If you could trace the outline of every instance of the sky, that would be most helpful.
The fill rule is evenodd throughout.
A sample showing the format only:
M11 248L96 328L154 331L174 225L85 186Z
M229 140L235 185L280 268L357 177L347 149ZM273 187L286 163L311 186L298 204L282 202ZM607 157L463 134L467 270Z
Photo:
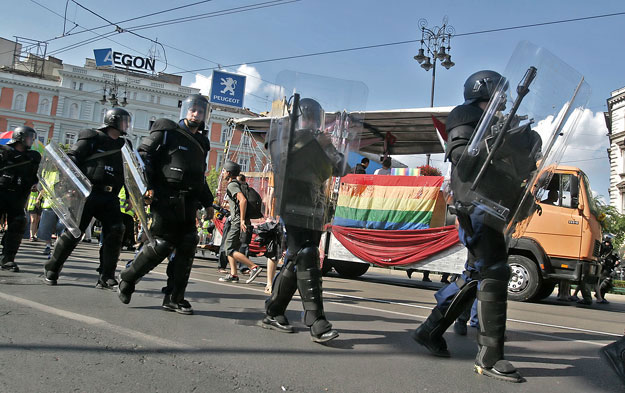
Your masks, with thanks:
M82 65L86 57L93 58L93 49L110 47L125 53L147 54L156 39L162 44L157 70L163 70L167 58L166 72L183 74L183 84L198 87L206 91L213 68L220 66L227 71L247 74L245 106L257 112L268 110L275 91L272 84L281 70L290 70L364 82L369 89L365 110L429 107L433 71L425 72L413 58L420 46L417 40L421 38L418 21L424 17L430 27L441 25L444 16L455 30L450 52L456 65L448 70L437 66L434 106L453 106L462 103L462 84L470 74L481 69L503 70L517 43L526 40L551 51L583 75L593 92L577 133L570 141L562 163L581 167L589 176L593 191L608 200L609 164L606 150L609 146L603 112L607 110L606 101L612 92L625 86L625 54L621 27L625 22L625 14L524 28L515 27L625 12L625 4L621 1L554 0L548 1L483 1L443 0L426 2L411 0L224 0L133 1L60 0L25 0L2 3L4 15L0 36L9 39L19 36L48 42L48 53L60 58L66 63ZM116 31L114 27L98 17L94 13L143 37L124 32L70 49L68 45ZM201 19L154 27L138 28L142 25L210 13ZM313 56L279 60L272 59L375 45L379 47ZM199 4L124 23L120 21L194 3ZM424 157L396 157L410 165L422 164ZM445 170L441 156L434 155L431 164ZM103 25L108 27L82 33L78 32ZM493 32L484 31L505 28L509 30Z

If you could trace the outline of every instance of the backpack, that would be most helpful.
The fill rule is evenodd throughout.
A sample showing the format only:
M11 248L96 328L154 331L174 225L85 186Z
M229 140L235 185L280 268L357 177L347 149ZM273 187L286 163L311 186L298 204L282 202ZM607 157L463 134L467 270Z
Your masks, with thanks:
M262 199L260 195L254 188L250 187L247 183L243 184L235 180L232 181L235 182L239 185L243 194L247 201L246 215L245 219L258 219L263 217L262 210ZM230 193L226 188L226 190L229 198L236 201L236 200Z

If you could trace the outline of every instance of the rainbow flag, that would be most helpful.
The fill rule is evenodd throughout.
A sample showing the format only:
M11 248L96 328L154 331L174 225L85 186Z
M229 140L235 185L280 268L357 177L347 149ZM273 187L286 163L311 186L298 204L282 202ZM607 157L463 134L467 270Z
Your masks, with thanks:
M333 225L357 228L389 230L406 230L425 229L429 228L438 195L444 179L442 176L393 176L371 175L347 175L342 178Z
M420 169L418 168L391 168L391 175L408 176L419 176L420 174Z

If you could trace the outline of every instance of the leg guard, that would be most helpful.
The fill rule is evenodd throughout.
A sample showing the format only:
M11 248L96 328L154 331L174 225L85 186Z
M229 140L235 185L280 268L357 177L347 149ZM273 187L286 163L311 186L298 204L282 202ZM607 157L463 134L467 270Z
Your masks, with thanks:
M66 260L72 252L80 240L80 237L76 238L67 230L66 230L57 241L52 256L44 265L45 270L54 275L54 279L58 278L58 276Z
M295 262L292 260L287 260L285 264L280 271L274 280L272 288L273 289L271 296L266 300L265 304L266 314L271 317L275 317L284 316L288 305L297 289L297 279L295 271Z
M2 254L6 262L13 262L22 240L23 235L26 229L27 221L25 214L9 217L7 230L2 239L3 245Z
M479 330L477 338L479 348L475 364L475 372L509 382L522 382L523 379L512 364L504 359L504 340L506 324L507 298L507 285L510 275L510 267L504 262L500 262L485 269L482 274L484 278L481 282L477 293L478 303Z
M124 225L121 223L117 223L105 229L105 235L102 242L101 253L101 264L100 269L101 277L105 279L114 278L116 266L119 258L121 248L121 244L124 232Z
M331 330L332 326L327 320L324 313L322 294L322 280L321 272L319 268L319 251L317 247L310 245L305 245L299 252L296 257L296 266L297 286L302 300L304 311L304 323L311 328L311 334L314 336L319 336Z
M160 239L156 239L155 244L145 244L132 263L126 269L122 270L120 276L123 281L131 283L134 283L154 268L173 251L174 245L166 240Z
M449 327L459 316L464 311L470 307L475 298L477 290L477 280L472 280L467 282L460 278L440 291L448 291L457 290L447 308L436 306L430 315L412 334L412 338L420 344L426 347L434 356L450 357L443 335Z
M176 249L175 255L170 264L172 267L172 289L171 300L175 303L181 302L184 298L184 294L187 286L191 271L196 248L199 240L197 232L193 231L184 235L180 243ZM169 275L169 266L168 268L168 277Z

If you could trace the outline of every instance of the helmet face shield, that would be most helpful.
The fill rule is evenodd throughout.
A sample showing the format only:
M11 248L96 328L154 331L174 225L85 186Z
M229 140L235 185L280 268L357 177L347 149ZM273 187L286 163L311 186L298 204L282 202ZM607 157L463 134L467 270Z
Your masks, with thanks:
M209 108L209 104L205 97L198 95L194 95L189 97L182 102L180 115L180 119L185 119L190 126L194 127L198 127L201 123L205 123L208 115Z
M118 121L118 125L117 129L124 135L131 131L132 127L132 119L130 114L126 115L121 115Z
M102 128L111 127L119 131L123 135L125 135L132 130L132 119L130 113L125 110L121 108L117 107L110 109L106 112Z

